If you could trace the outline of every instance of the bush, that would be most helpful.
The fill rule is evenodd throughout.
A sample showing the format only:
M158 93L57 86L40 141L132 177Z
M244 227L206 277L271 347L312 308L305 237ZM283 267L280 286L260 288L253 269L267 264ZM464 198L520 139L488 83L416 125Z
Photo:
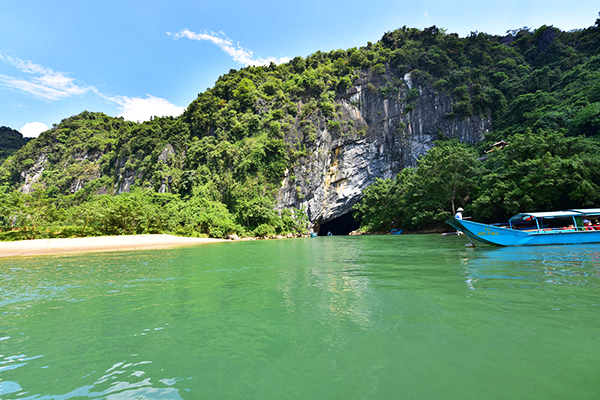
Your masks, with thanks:
M321 109L324 115L328 117L334 116L333 115L335 111L335 106L330 102L322 102L321 105Z
M455 99L460 102L461 101L465 101L469 99L469 91L468 86L464 85L459 87L458 87L453 90L452 93Z
M453 109L453 113L456 114L464 116L468 116L473 114L473 110L470 102L468 101L460 101L460 102L453 104L452 109Z
M440 79L434 83L434 86L437 90L442 91L448 88L449 86L449 82L443 79Z
M339 121L328 120L327 123L328 128L332 131L333 131L337 132L341 130L341 125Z
M275 234L275 230L271 225L267 224L261 224L252 232L254 237L267 237Z

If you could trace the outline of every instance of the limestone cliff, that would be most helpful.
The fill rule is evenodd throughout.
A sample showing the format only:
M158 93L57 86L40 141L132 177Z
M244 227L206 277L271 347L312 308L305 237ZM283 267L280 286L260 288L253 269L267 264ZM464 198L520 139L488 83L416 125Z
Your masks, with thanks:
M443 137L456 138L463 142L474 143L483 139L484 134L491 129L491 119L477 116L455 117L453 113L453 99L450 94L436 91L432 84L421 80L418 76L407 74L400 81L396 81L397 89L389 90L389 75L364 76L340 98L336 107L337 113L347 126L354 127L349 132L324 123L316 115L314 123L316 130L313 143L308 143L309 154L299 159L286 173L277 195L277 208L305 208L309 218L314 227L351 211L352 206L360 200L363 190L378 178L392 178L403 168L415 165L418 158L431 148L435 140Z

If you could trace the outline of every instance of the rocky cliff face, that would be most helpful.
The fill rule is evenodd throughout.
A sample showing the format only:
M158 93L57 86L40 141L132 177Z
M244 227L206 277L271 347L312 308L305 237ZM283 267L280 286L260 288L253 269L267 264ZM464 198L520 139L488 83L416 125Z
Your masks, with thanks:
M314 142L308 147L311 154L298 160L293 167L287 170L277 195L277 208L305 208L309 218L314 227L350 212L353 205L359 201L363 190L378 178L392 178L405 167L415 166L418 158L429 150L436 139L443 137L456 138L463 142L474 143L483 139L484 134L491 129L491 119L473 116L463 118L452 117L453 99L448 93L438 93L430 83L421 83L420 78L407 74L398 85L397 90L381 90L388 79L384 76L374 77L359 80L356 86L349 89L336 106L337 114L355 129L349 133L315 121L317 127Z

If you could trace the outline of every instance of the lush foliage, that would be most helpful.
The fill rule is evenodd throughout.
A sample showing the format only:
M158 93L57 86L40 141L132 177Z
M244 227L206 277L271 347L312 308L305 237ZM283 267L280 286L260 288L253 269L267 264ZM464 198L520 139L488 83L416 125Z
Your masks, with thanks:
M204 234L220 238L230 233L259 236L307 230L306 219L299 210L281 213L274 210L274 191L285 168L289 157L286 145L281 139L271 137L265 132L233 142L218 139L213 136L190 136L188 124L180 119L160 118L141 124L132 123L98 113L85 112L65 120L30 143L6 162L0 171L5 181L5 192L10 192L10 182L21 182L23 170L36 171L37 164L48 160L40 177L29 189L34 195L11 194L24 199L12 211L21 210L21 215L34 215L22 210L36 206L30 199L43 193L51 208L65 211L55 218L50 213L42 223L48 228L54 223L87 227L90 223L97 228L87 230L88 234L102 233L113 234L165 231L188 235ZM141 215L145 222L126 222L130 217L107 221L102 219L126 209L126 205ZM23 232L28 229L27 224L40 225L13 214L4 220L4 227L22 226ZM94 215L90 221L70 218L70 211L83 213L78 209ZM133 197L126 192L137 189L154 195ZM156 213L169 217L169 224L155 220ZM93 213L94 208L102 208L102 214ZM144 207L136 206L144 199Z
M478 219L489 220L504 219L521 211L554 210L581 207L596 207L600 199L600 144L597 140L584 137L565 137L562 131L541 131L533 132L528 131L511 136L509 146L502 150L492 152L490 157L484 163L486 173L476 178L481 188L473 200L471 210Z
M92 196L86 201L80 202L73 196L49 196L47 191L39 190L31 194L24 194L18 191L0 191L0 240L34 239L41 238L160 233L170 233L185 236L199 236L224 237L228 234L236 233L246 235L264 236L289 233L302 233L306 231L307 223L304 213L299 210L284 210L280 213L274 212L269 203L247 207L259 216L261 224L251 231L247 230L247 225L238 225L235 215L231 214L223 203L198 196L185 200L178 194L162 193L138 189L115 196L107 195Z
M600 183L600 55L600 18L594 27L578 31L562 32L555 28L544 26L534 31L527 28L513 31L501 39L474 32L464 41L444 35L432 31L436 48L448 48L453 39L456 51L441 52L450 58L444 63L450 70L445 77L435 82L437 89L451 89L457 101L453 114L492 113L494 129L476 149L456 143L440 143L421 159L416 167L403 170L394 180L379 180L365 191L362 201L355 206L356 218L361 218L364 230L384 231L397 227L417 230L443 227L441 222L461 206L476 219L482 221L504 220L517 212L598 206ZM393 48L406 43L404 32L396 31L385 35L383 41ZM510 143L507 147L485 154L491 144L502 139ZM441 69L428 67L428 74L439 74Z
M595 138L565 136L561 131L529 131L510 136L510 143L506 148L493 150L487 157L478 158L473 148L453 141L439 143L420 159L416 168L406 168L393 180L380 180L365 190L363 198L355 207L355 215L362 220L364 230L387 231L394 227L417 230L443 227L443 221L452 216L459 206L464 207L469 215L480 222L502 221L519 212L527 211L554 210L582 207L597 207L600 200L600 142Z

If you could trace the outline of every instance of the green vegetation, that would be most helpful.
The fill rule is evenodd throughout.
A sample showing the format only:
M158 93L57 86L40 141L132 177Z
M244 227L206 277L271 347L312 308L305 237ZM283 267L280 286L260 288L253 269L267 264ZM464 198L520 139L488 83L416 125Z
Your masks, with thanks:
M31 194L24 194L18 191L4 192L0 191L0 224L4 229L0 230L0 240L11 240L45 238L156 233L168 233L185 236L206 237L223 237L231 233L264 237L277 234L306 232L307 222L304 213L299 210L283 210L280 214L272 209L272 204L267 200L245 205L242 217L247 224L238 225L236 216L230 213L223 203L199 196L195 196L185 200L178 194L159 193L149 190L135 189L116 196L106 195L91 196L87 201L80 202L73 196L49 196L47 191L39 190ZM256 226L252 231L247 226Z
M299 210L278 212L273 209L275 188L287 164L288 154L284 142L263 132L232 142L208 135L203 137L191 136L188 125L180 119L160 118L141 124L129 122L99 113L85 112L65 120L30 143L6 162L0 171L5 183L0 196L6 205L0 212L0 226L11 232L4 238L58 237L62 236L169 232L188 236L207 235L213 237L223 237L228 234L255 236L305 232L307 228L306 216ZM21 182L21 171L36 167L46 156L48 160L40 177L32 186L33 195L11 190L11 182ZM133 177L135 182L129 186L127 180Z
M452 113L464 116L484 113L492 114L494 130L486 135L486 140L475 147L451 141L438 142L413 168L404 169L394 180L379 180L365 191L362 201L355 206L355 216L362 220L363 230L386 231L394 227L416 230L438 229L461 206L476 220L484 222L501 221L519 212L597 206L600 199L600 82L600 18L592 28L564 33L555 28L544 26L534 31L525 28L511 32L509 36L502 38L473 33L464 41L456 39L456 49L464 48L449 59L452 70L433 83L438 90L451 90L456 102ZM451 60L460 60L459 54L471 60L468 68L456 68ZM486 153L491 144L500 140L508 141L509 146ZM387 40L392 44L399 33L389 33Z
M528 132L510 136L510 146L492 151L483 161L479 159L474 148L456 141L441 141L419 160L416 168L406 168L392 180L380 179L364 191L362 201L355 206L355 215L361 219L363 225L362 229L381 232L397 227L413 230L425 230L443 227L443 221L451 217L459 206L464 207L468 215L482 222L503 221L520 211L555 210L580 207L597 207L600 196L600 143L596 138L576 137L567 137L561 132L548 131Z
M442 140L413 168L405 169L392 181L379 180L365 191L363 201L355 207L367 230L387 230L392 222L408 229L428 229L438 226L460 205L481 220L501 218L516 211L590 204L596 202L599 184L597 140L600 127L600 18L592 28L566 32L545 25L534 31L524 27L503 37L474 32L464 39L434 26L421 30L404 27L385 34L379 42L359 48L315 53L305 58L297 57L286 64L233 70L219 78L214 87L198 95L180 118L157 118L140 124L87 111L63 120L13 154L0 166L0 224L5 230L4 237L60 236L156 232L221 237L229 233L258 236L306 230L306 216L300 211L274 211L275 197L285 171L309 153L320 132L326 130L341 137L365 135L368 129L342 114L340 101L356 83L364 84L369 92L386 98L403 96L408 113L420 95L418 90L406 87L403 77L410 72L412 79L452 98L453 110L445 117L461 119L476 115L492 118L493 129L477 147ZM506 149L493 151L483 162L479 159L493 142L503 139L511 143ZM29 195L14 191L25 183Z

